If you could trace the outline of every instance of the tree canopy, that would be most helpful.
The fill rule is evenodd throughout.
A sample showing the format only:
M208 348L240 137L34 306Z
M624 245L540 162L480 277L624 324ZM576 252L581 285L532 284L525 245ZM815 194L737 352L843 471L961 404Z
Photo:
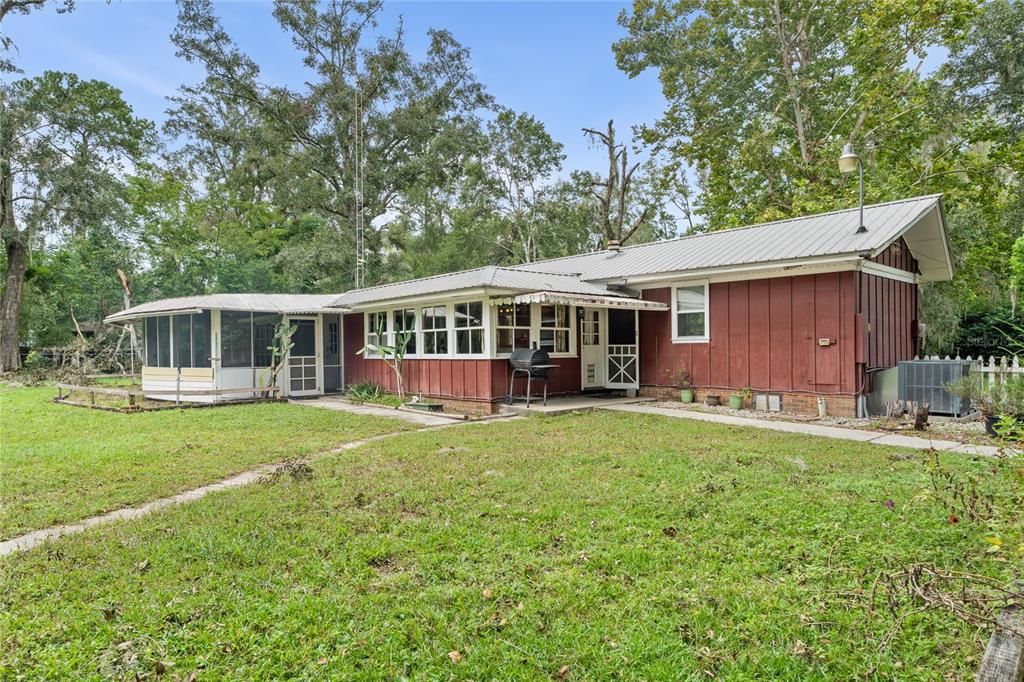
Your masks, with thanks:
M2 368L17 367L19 345L60 345L73 333L72 316L95 323L122 304L117 269L128 273L135 300L220 291L328 292L482 265L520 263L602 248L613 238L631 243L856 205L857 182L840 175L835 162L844 143L852 143L864 161L867 202L943 192L957 269L955 280L924 289L921 318L929 324L929 351L957 351L959 322L1019 316L1024 274L1024 1L930 0L877 3L866 0L637 0L619 16L623 37L609 47L627 76L656 71L665 100L664 113L627 133L598 112L578 127L609 159L601 168L567 168L564 146L535 115L499 103L475 74L468 49L443 27L428 32L425 50L413 57L402 22L389 32L378 25L381 0L276 1L272 14L309 76L302 84L273 84L226 30L209 0L182 0L170 39L181 59L201 67L200 79L180 85L161 130L138 117L115 87L68 73L48 73L0 85L0 218L3 239ZM47 0L0 4L0 14L31 22ZM4 38L0 69L17 73L17 48ZM74 4L50 0L64 14Z

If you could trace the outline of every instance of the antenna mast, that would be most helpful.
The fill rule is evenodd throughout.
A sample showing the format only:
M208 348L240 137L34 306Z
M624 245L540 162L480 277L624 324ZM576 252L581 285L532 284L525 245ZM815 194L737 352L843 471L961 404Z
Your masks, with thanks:
M355 210L355 287L360 289L364 286L366 258L365 253L364 233L365 229L364 217L363 193L365 180L364 171L364 146L362 120L362 106L361 95L357 73L354 79L355 86L354 105L355 120L354 129L355 163L354 174Z

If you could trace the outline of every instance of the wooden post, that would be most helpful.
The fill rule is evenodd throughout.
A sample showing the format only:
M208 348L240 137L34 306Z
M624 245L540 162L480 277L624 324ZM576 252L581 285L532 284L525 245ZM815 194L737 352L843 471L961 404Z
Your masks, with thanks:
M92 406L96 406L96 394L93 390L88 390L88 391L90 398L90 402Z
M997 627L991 637L976 678L977 682L1021 682L1024 678L1024 633L1024 614L1018 606L1007 606L1000 614Z

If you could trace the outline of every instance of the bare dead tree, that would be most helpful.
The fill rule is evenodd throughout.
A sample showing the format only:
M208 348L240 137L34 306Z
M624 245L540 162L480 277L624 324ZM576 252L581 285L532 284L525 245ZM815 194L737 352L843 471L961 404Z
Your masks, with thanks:
M622 245L646 222L651 212L651 207L645 207L635 221L627 228L625 223L628 216L627 197L632 177L641 164L637 163L630 166L627 146L616 142L613 120L609 120L606 132L588 128L583 129L584 134L593 142L603 144L607 149L609 164L607 179L597 179L592 183L591 192L598 201L598 220L602 231L609 245Z

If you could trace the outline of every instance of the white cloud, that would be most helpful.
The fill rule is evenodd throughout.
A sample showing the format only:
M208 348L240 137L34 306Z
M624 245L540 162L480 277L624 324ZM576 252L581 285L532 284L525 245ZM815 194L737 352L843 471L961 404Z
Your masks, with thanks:
M146 73L138 71L117 60L100 53L90 48L77 44L70 40L64 40L64 46L69 55L96 70L114 85L131 85L138 89L159 97L168 97L175 93L177 86L165 82Z

